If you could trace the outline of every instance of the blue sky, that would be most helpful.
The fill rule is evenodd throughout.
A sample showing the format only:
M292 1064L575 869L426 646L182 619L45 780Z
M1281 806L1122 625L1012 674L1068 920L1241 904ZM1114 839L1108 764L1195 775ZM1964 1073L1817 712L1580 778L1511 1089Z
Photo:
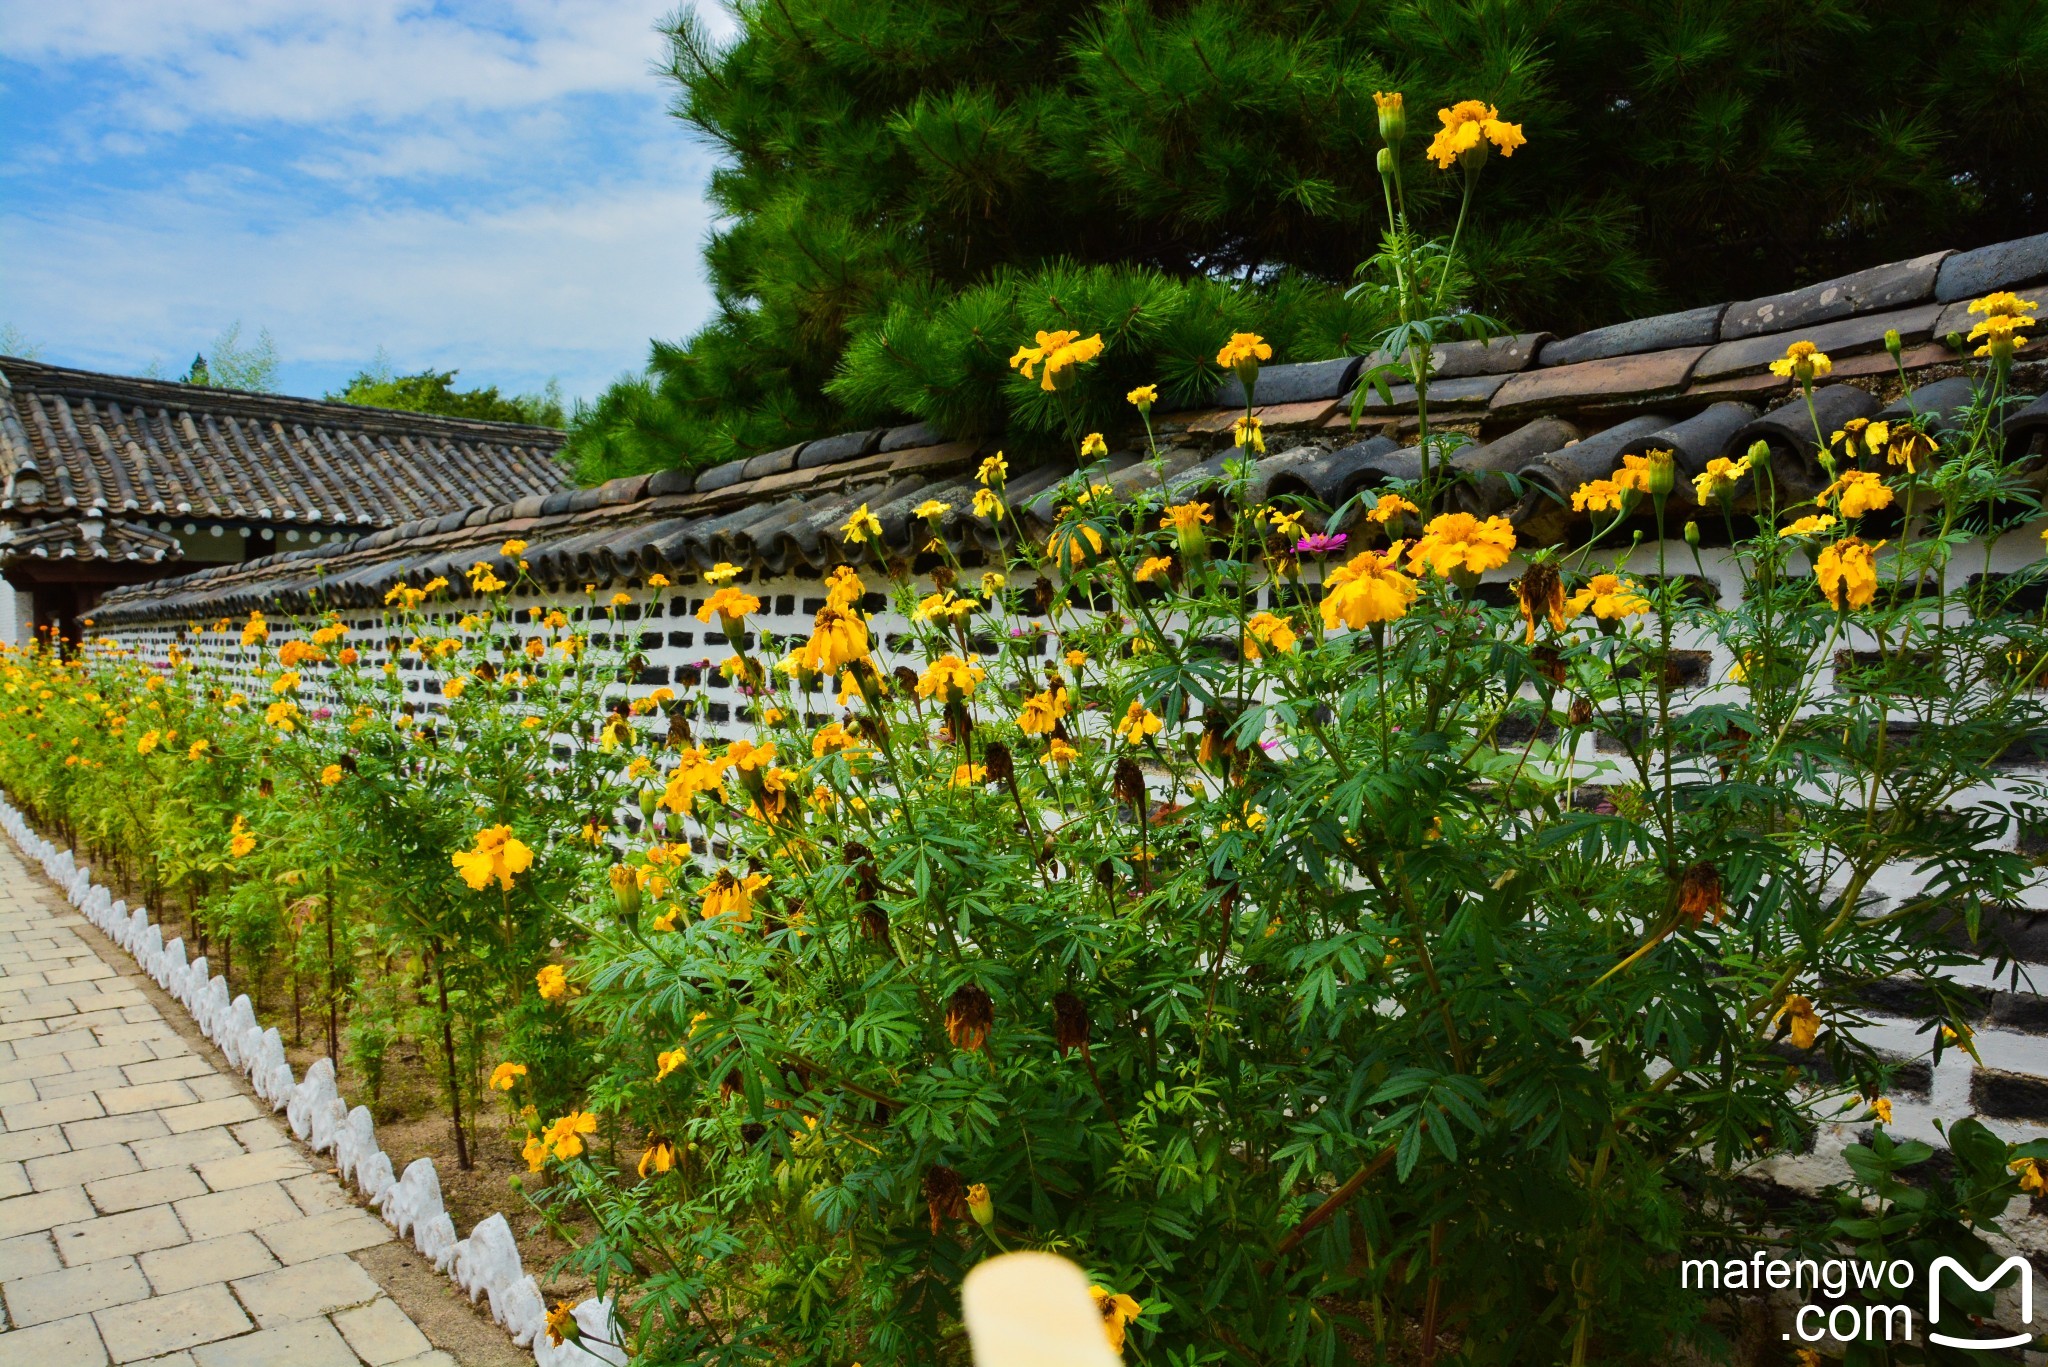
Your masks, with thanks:
M674 86L655 73L665 53L657 26L677 0L327 0L53 0L0 6L0 322L54 363L136 374L152 363L176 375L229 324L273 334L285 392L318 395L384 351L399 370L459 368L460 382L529 391L556 377L570 397L593 395L618 373L643 365L649 338L686 336L712 309L699 258L711 217L702 196L711 154L665 111Z

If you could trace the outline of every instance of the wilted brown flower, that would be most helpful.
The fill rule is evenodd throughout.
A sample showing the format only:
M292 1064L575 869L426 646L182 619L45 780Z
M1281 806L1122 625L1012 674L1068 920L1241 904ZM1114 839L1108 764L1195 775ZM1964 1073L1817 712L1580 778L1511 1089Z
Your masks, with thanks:
M1534 644L1538 618L1547 618L1555 630L1563 631L1567 623L1563 612L1565 600L1562 578L1555 563L1547 560L1530 563L1518 582L1517 593L1521 612L1527 624L1525 643Z
M901 688L908 692L915 693L919 680L917 672L909 667L899 665L892 672L892 677Z
M260 780L258 786L258 793L261 798L268 799L274 795L274 785L272 779L265 777Z
M944 1165L933 1165L926 1170L923 1180L923 1186L929 1210L932 1234L937 1235L944 1221L963 1219L966 1215L964 1184L958 1172Z
M744 1080L737 1068L731 1068L720 1082L720 1102L727 1102L744 1090Z
M1055 1042L1064 1054L1079 1049L1086 1055L1089 1046L1090 1024L1085 1004L1076 994L1062 991L1054 996L1053 1001Z
M979 1051L984 1047L992 1022L992 1000L987 992L977 984L965 983L952 994L946 1013L945 1026L949 1038L956 1047L970 1051Z
M1113 792L1118 801L1130 807L1140 822L1144 822L1147 806L1147 797L1143 774L1137 763L1128 756L1118 758L1114 768Z
M1591 703L1585 698L1575 698L1571 703L1568 714L1569 723L1574 726L1582 726L1591 721L1593 715Z
M1718 923L1724 908L1722 877L1718 869L1712 863L1698 862L1686 868L1681 876L1679 913L1695 926L1710 916Z
M1044 615L1050 611L1055 591L1053 583L1045 575L1039 575L1034 581L1030 593L1030 605L1032 613L1036 615Z
M1545 644L1531 647L1530 654L1532 666L1537 674L1555 684L1562 685L1567 677L1566 667L1559 651L1553 646Z
M1000 742L991 742L983 751L983 762L986 780L992 784L1010 784L1014 779L1014 762L1012 753L1006 745Z

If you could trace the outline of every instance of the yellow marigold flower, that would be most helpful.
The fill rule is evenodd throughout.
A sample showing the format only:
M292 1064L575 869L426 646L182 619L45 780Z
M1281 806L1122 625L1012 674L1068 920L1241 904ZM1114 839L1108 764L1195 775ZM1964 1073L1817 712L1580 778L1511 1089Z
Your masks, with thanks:
M755 895L771 881L769 875L759 872L750 873L742 880L728 868L721 868L713 878L699 889L701 901L700 915L706 919L732 914L742 923L751 921Z
M1233 333L1230 339L1217 353L1216 364L1224 369L1234 369L1240 362L1248 360L1259 362L1270 360L1273 354L1272 348L1256 333Z
M610 606L617 607L629 605L632 601L631 596L623 592L617 592L610 598Z
M1127 402L1138 408L1141 413L1148 413L1151 407L1157 403L1158 397L1156 385L1147 384L1136 387L1126 393Z
M974 515L983 519L992 520L998 519L1003 515L1005 508L1000 498L991 488L978 488L974 494L972 508Z
M913 510L913 516L928 520L934 520L944 517L951 509L951 504L935 499L927 499Z
M1837 511L1843 518L1857 518L1868 512L1891 506L1895 495L1878 474L1852 470L1842 475L1816 497L1816 502L1824 505L1832 499L1838 500Z
M1824 547L1814 559L1814 574L1830 605L1837 610L1865 608L1873 601L1877 585L1875 554L1885 543L1867 544L1857 537L1852 536Z
M2021 299L2016 293L2009 291L1997 291L1975 300L1966 308L1969 314L1979 314L1989 317L2007 316L2016 317L2030 314L2039 307L2038 302Z
M739 577L745 570L740 566L721 560L710 569L705 571L702 576L706 582L716 585L724 584Z
M280 674L270 685L270 691L274 694L282 694L296 690L301 685L302 679L298 672L289 670Z
M775 743L756 743L745 738L739 738L728 743L723 760L724 767L735 767L744 773L757 771L772 767L776 758L777 750Z
M514 1089L517 1079L529 1075L527 1065L513 1062L500 1062L493 1070L489 1078L488 1085L490 1089L508 1093Z
M322 786L331 787L337 785L342 781L343 773L342 767L337 763L327 765L321 770L319 779Z
M568 994L568 984L565 971L560 965L549 964L543 966L536 975L536 980L539 994L544 1000L557 1001L565 999Z
M257 611L252 611L241 633L241 644L246 647L260 644L267 640L269 632L263 615Z
M655 1080L658 1082L663 1080L688 1060L687 1048L679 1045L672 1049L660 1052L657 1059L658 1069Z
M1209 504L1201 502L1188 502L1167 507L1159 524L1162 530L1186 530L1214 521Z
M442 696L447 700L452 702L458 700L466 689L467 685L465 680L457 678L446 681L442 686Z
M1516 533L1505 516L1494 516L1483 521L1463 512L1442 514L1431 520L1408 557L1411 570L1425 568L1442 577L1461 570L1476 575L1504 566L1516 545Z
M977 785L986 781L986 766L978 764L971 765L963 763L956 765L951 777L950 787L961 788Z
M656 1141L643 1152L637 1168L638 1174L642 1179L670 1171L673 1167L675 1156L673 1146L664 1141Z
M671 586L671 582L666 575L657 572L646 577L644 583L647 588L654 589L666 588Z
M187 751L188 761L198 761L206 755L210 748L210 743L204 738L192 742Z
M1696 500L1703 507L1732 493L1739 481L1749 473L1752 466L1752 456L1746 455L1734 462L1722 456L1710 459L1705 470L1694 478Z
M267 705L265 716L265 723L283 732L295 732L299 709L295 703L288 701L278 701Z
M1812 1002L1805 996L1796 994L1787 998L1771 1020L1774 1027L1780 1019L1786 1020L1790 1027L1790 1041L1796 1049L1805 1050L1812 1048L1816 1041L1822 1022Z
M1292 653L1296 648L1298 637L1291 624L1285 619L1270 612L1260 611L1247 620L1242 649L1248 659L1259 659L1263 652Z
M1320 608L1325 630L1336 630L1340 625L1353 630L1402 617L1420 590L1416 582L1397 568L1406 542L1395 542L1384 552L1366 551L1330 571L1325 581L1325 592Z
M1004 572L990 569L981 576L980 585L984 599L993 604L997 601L997 597L1006 587L1006 576Z
M504 580L499 579L489 562L477 561L466 574L473 592L480 593L493 593L501 591L508 587Z
M1127 1295L1113 1294L1099 1286L1091 1285L1088 1291L1102 1317L1105 1336L1113 1352L1122 1353L1128 1324L1142 1314L1141 1304Z
M1888 1125L1893 1124L1893 1104L1888 1098L1880 1096L1874 1099L1871 1104L1875 1118L1881 1123Z
M853 544L862 544L880 536L882 529L878 519L871 514L864 501L847 519L840 529L844 540Z
M1983 344L1973 352L1974 356L2005 360L2029 340L2023 330L2036 325L2033 318L2000 315L1985 318L1971 329L1967 341L1983 340Z
M760 611L762 605L759 599L745 590L722 586L699 609L695 615L698 621L708 624L716 613L724 623L739 624L749 615ZM734 625L728 629L728 635L738 634Z
M559 630L569 625L569 617L559 609L549 611L542 620L542 625L548 629Z
M1770 371L1781 378L1792 378L1802 386L1809 386L1816 378L1822 378L1831 373L1832 365L1831 359L1810 341L1800 340L1789 344L1784 356L1770 363Z
M1101 432L1091 432L1084 437L1079 453L1083 459L1107 455L1108 449L1106 441Z
M1384 526L1402 513L1420 514L1416 505L1404 497L1397 494L1388 493L1379 496L1374 507L1367 514L1368 519Z
M1248 448L1260 455L1266 454L1261 420L1255 415L1246 414L1236 417L1233 426L1234 444L1241 449Z
M1624 455L1622 467L1613 472L1612 482L1619 488L1646 494L1669 493L1675 464L1670 451L1651 451L1643 454Z
M1779 529L1777 534L1780 538L1817 535L1836 525L1837 519L1833 514L1807 515Z
M1259 509L1258 514L1278 535L1290 541L1299 540L1305 533L1300 512L1268 505Z
M1899 424L1894 426L1885 454L1888 464L1906 466L1908 474L1917 473L1919 466L1929 460L1937 450L1935 441L1925 433L1909 425Z
M565 1160L580 1156L584 1147L582 1136L594 1134L597 1128L597 1116L589 1112L574 1112L558 1119L551 1125L547 1137L548 1146L553 1156Z
M1442 169L1447 170L1457 163L1474 169L1484 158L1489 143L1498 149L1503 157L1511 157L1514 151L1526 142L1520 125L1507 123L1499 118L1498 109L1479 100L1465 100L1438 111L1440 126L1425 154Z
M2032 1158L2020 1158L2009 1163L2009 1168L2018 1176L2022 1192L2036 1196L2048 1195L2048 1174L2044 1174L2037 1160Z
M1044 735L1052 733L1069 712L1069 693L1063 686L1033 695L1026 699L1018 718L1019 729L1026 735Z
M943 589L922 599L913 611L913 620L928 622L943 618L956 621L970 615L981 606L977 600L959 595L950 589Z
M544 1165L548 1154L547 1141L540 1135L529 1135L522 1148L521 1155L528 1165L530 1172L540 1172Z
M964 660L957 655L948 653L935 662L920 676L916 691L920 698L933 699L948 705L963 702L986 676L986 671L971 659Z
M856 611L829 603L815 614L813 633L793 657L799 669L814 674L837 674L853 663L868 658L871 647L870 633L865 621Z
M138 740L136 748L138 755L145 756L155 751L160 745L162 736L160 731L153 729L148 731Z
M1048 540L1048 555L1057 562L1072 568L1079 568L1090 562L1102 552L1104 543L1102 535L1092 524L1076 523L1057 528Z
M1034 378L1037 366L1043 363L1044 371L1041 388L1049 393L1064 388L1076 366L1094 360L1104 348L1099 334L1083 339L1076 330L1038 331L1035 338L1037 346L1021 346L1010 359L1009 365L1027 379Z
M1151 582L1155 579L1163 579L1167 577L1172 567L1171 557L1161 556L1154 556L1144 559L1134 572L1134 579L1140 583Z
M472 850L451 853L451 862L472 890L485 891L495 879L503 890L511 890L515 877L529 869L533 862L533 850L513 836L510 825L493 825L476 833Z
M1594 575L1587 585L1570 596L1565 603L1565 612L1574 617L1583 615L1590 610L1599 620L1615 621L1650 611L1652 604L1638 593L1638 587L1634 582L1613 574Z
M983 486L993 486L1005 483L1007 479L1008 467L1004 453L1000 450L994 454L983 459L977 470L977 479Z
M244 817L236 815L233 819L230 830L230 852L232 857L240 859L253 852L257 841L249 830Z
M1116 733L1128 745L1140 745L1148 738L1159 733L1164 725L1162 719L1147 708L1141 701L1133 700L1129 705L1125 714L1116 727Z
M812 757L821 759L830 754L846 751L858 751L862 749L861 742L838 721L832 721L823 726L812 738Z
M1042 763L1064 767L1070 764L1079 757L1080 751L1063 739L1054 736L1049 742L1047 755L1043 758Z

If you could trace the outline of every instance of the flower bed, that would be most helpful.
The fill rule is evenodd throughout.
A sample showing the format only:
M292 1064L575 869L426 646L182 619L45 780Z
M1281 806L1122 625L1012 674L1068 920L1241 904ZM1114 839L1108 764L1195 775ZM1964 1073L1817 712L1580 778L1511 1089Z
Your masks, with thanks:
M678 588L659 575L556 602L509 542L466 576L403 585L369 631L329 617L199 625L264 655L253 682L189 653L153 668L110 644L73 658L29 651L1 670L0 778L38 817L184 915L189 940L285 976L367 1077L395 1034L430 1043L456 1144L516 1143L535 1215L577 1244L569 1264L617 1303L634 1351L657 1361L958 1361L957 1287L991 1251L1056 1247L1089 1268L1113 1342L1152 1361L1654 1359L1713 1333L1672 1260L1757 1244L1989 1268L1996 1218L2048 1154L1963 1118L1944 1131L1954 1166L1928 1177L1929 1145L1892 1134L1900 1056L1872 1043L1862 1012L1873 986L1916 977L1933 1055L1974 1048L1957 970L1981 915L2030 881L2012 832L2041 818L2039 784L1999 766L2043 726L2039 556L2015 550L2039 506L1997 438L2012 342L2033 305L1991 298L1982 385L1959 423L1852 424L1818 436L1829 482L1802 488L1760 450L1680 479L1668 452L1629 457L1571 497L1598 518L1583 545L1525 547L1508 519L1444 511L1446 446L1423 428L1423 479L1334 508L1249 502L1245 466L1202 500L1076 477L1048 542L1022 536L1001 455L983 464L972 511L1002 536L1001 564L966 564L937 528L914 566L882 555L865 507L841 531L874 557L832 570L806 637L768 640L740 567L714 568L695 616L731 649L717 668L746 698L738 739L711 740L705 680L638 688L630 650L592 644ZM1807 1150L1830 1126L1849 1173L1827 1200L1762 1202L1746 1179L1757 1164ZM1050 391L1095 357L1088 338L1046 333L1014 358ZM1446 167L1521 144L1481 105L1446 121ZM1259 337L1239 335L1218 354L1246 391L1239 446L1256 449ZM1403 297L1411 380L1426 387L1434 324ZM864 602L884 589L909 630L884 648ZM1439 260L1397 239L1405 291ZM1827 364L1809 345L1782 363L1808 387ZM406 691L399 656L426 664L428 695Z

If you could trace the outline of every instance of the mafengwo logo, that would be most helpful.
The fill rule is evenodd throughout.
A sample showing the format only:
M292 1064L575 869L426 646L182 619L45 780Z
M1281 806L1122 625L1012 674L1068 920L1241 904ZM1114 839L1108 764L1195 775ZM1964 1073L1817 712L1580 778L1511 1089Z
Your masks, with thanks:
M1804 1343L1906 1342L1915 1339L1914 1306L1909 1300L1884 1303L1875 1298L1884 1292L1911 1293L1917 1274L1914 1265L1902 1259L1878 1264L1859 1259L1777 1260L1758 1249L1749 1260L1687 1260L1681 1263L1681 1286L1706 1291L1812 1290L1835 1304L1803 1304L1793 1315L1793 1331L1782 1337ZM1980 1279L1949 1255L1937 1258L1928 1270L1926 1340L1932 1344L1956 1349L2001 1350L2033 1344L2033 1269L2024 1257L2014 1255ZM1944 1317L1944 1290L1959 1281L1977 1295L1994 1295L2003 1285L2017 1285L2022 1332L2004 1332L1996 1325L1979 1325L1971 1315L1951 1306Z

